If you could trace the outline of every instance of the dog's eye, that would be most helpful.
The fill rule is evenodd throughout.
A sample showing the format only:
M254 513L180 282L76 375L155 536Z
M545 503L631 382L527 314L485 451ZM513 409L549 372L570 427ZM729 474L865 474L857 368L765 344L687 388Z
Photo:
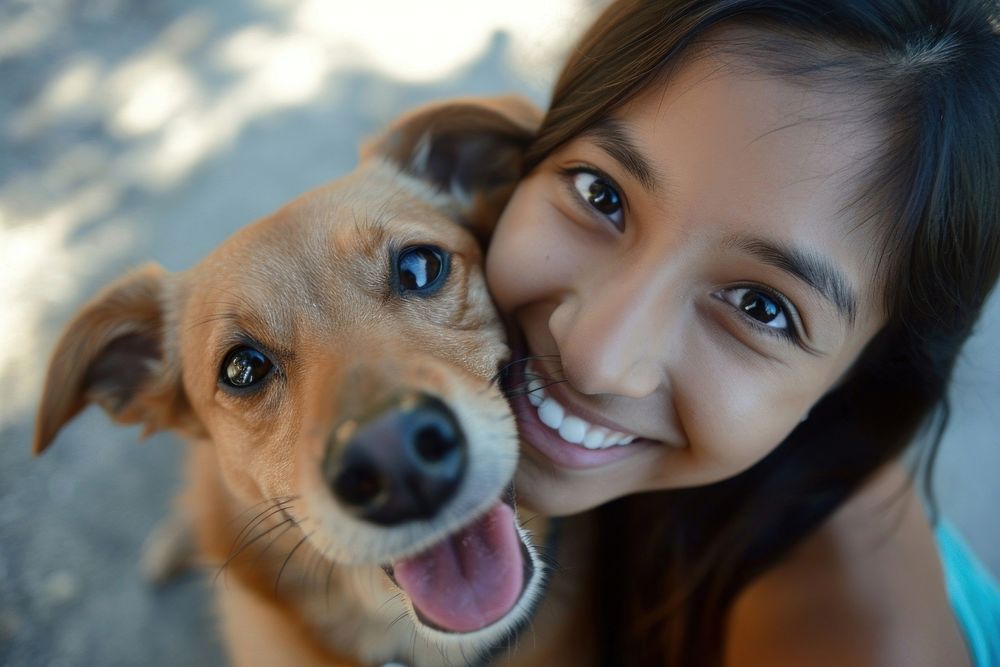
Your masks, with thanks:
M432 246L421 245L404 248L397 257L397 265L398 287L401 292L407 292L430 293L443 283L449 269L449 256L442 249Z
M243 388L254 384L266 377L271 370L273 365L269 358L256 349L246 346L240 346L231 350L226 356L221 371L221 380L224 384L237 388Z

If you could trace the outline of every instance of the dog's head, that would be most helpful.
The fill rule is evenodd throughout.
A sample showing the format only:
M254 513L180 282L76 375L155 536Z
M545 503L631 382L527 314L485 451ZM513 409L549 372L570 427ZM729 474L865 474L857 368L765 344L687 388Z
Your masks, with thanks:
M64 424L89 402L96 402L120 423L144 423L148 432L169 427L214 447L225 488L244 507L277 498L295 499L281 507L314 551L336 563L378 571L387 591L398 585L416 630L456 657L490 649L526 618L540 589L541 568L516 520L507 493L517 461L516 429L507 404L493 379L508 350L482 275L482 246L520 172L520 158L539 118L528 104L509 98L445 104L422 109L400 120L363 149L360 168L343 178L309 193L231 237L193 269L174 275L150 265L120 279L84 307L65 331L54 352L37 422L35 451L43 451ZM402 643L409 645L412 629L404 629ZM381 615L397 616L390 604Z

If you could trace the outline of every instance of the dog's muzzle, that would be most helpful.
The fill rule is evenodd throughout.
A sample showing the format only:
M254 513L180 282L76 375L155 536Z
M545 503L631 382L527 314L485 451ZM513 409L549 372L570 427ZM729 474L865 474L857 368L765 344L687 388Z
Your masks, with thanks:
M438 637L478 632L496 624L495 633L503 636L530 613L531 600L517 606L530 582L538 589L534 558L517 525L513 504L501 486L490 492L481 480L473 483L476 463L492 471L481 442L478 456L487 460L473 459L474 442L468 441L456 412L440 398L419 391L398 392L336 425L326 442L321 471L335 503L345 514L377 531L411 531L414 536L435 535L435 541L393 554L378 563L404 593L421 625L438 633ZM467 504L469 499L477 499L478 505Z

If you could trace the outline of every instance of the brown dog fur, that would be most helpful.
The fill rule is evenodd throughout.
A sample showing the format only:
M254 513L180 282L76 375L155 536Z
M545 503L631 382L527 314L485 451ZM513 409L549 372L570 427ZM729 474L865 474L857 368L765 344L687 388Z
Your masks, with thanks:
M67 422L92 401L120 423L143 423L147 432L170 428L189 440L188 486L179 513L167 526L171 539L155 541L151 568L162 573L178 556L177 539L189 519L195 532L199 560L222 569L214 588L225 642L235 665L367 665L397 659L413 665L464 664L508 640L520 619L494 636L454 638L426 634L394 584L377 568L382 559L417 553L494 504L513 474L518 442L508 406L492 379L508 351L482 275L482 247L519 173L520 154L540 118L531 106L512 97L441 104L407 115L364 149L357 171L307 194L232 236L196 267L175 275L150 264L118 280L81 309L55 347L38 416L34 450L41 453ZM332 501L320 465L332 431L397 392L411 389L441 397L457 414L470 440L470 481L456 497L455 510L419 529L373 530L342 516ZM572 582L557 580L526 636L497 660L508 665L583 665L593 660L585 629L586 606ZM452 254L447 283L432 298L403 298L388 287L392 250L416 243L437 245ZM258 389L240 394L221 386L220 369L229 351L249 341L269 355L275 368ZM565 544L578 553L586 548L586 533L574 521ZM544 540L548 525L541 519L530 526Z

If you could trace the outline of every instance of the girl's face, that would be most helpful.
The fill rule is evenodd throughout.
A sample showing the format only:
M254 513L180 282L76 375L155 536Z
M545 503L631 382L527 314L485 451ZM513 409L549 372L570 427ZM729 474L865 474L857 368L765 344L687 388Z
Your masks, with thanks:
M514 329L515 357L535 356L527 368L515 368L549 386L513 400L525 446L517 480L519 496L535 509L550 514L570 514L633 492L706 484L735 475L769 454L807 415L811 406L838 382L883 322L875 271L881 239L851 204L877 141L869 127L851 121L846 97L814 92L769 76L732 72L706 57L683 66L667 84L652 86L605 121L560 148L521 182L498 224L487 259L487 277L498 304Z

